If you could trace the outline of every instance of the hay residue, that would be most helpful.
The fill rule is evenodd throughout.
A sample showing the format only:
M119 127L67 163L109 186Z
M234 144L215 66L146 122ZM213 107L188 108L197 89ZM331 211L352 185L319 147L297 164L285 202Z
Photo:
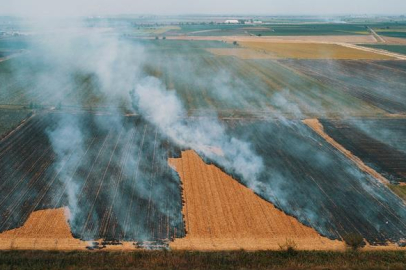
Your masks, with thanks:
M6 231L0 234L0 250L18 249L41 250L70 250L85 249L87 243L73 237L68 223L66 214L67 208L60 208L58 209L53 209L41 210L33 212L22 227Z
M296 244L298 249L307 250L344 250L344 244L339 241L334 241L321 236L313 229L302 224L296 219L275 208L272 204L260 198L251 190L241 184L215 166L206 164L194 151L184 151L181 158L169 160L170 165L178 171L183 184L183 197L184 201L183 210L187 235L181 239L176 239L170 246L174 249L197 250L236 250L240 249L251 250L263 250L270 249L277 250L288 241L292 241Z

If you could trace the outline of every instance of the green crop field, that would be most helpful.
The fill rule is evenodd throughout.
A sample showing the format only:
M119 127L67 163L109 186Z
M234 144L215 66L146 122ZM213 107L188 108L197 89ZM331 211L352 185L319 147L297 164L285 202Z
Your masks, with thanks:
M359 253L345 252L300 252L296 253L260 251L256 252L237 251L233 252L161 252L157 251L139 252L88 253L84 252L43 252L21 251L11 251L0 254L0 268L9 269L107 269L211 269L219 270L234 269L278 269L282 270L295 269L329 269L333 270L344 269L352 269L365 270L374 269L378 270L395 269L404 269L406 265L406 258L403 251L393 252L363 252Z
M243 25L212 24L182 25L180 30L172 30L165 34L169 35L174 34L181 34L195 36L215 36L248 35L279 36L301 36L346 35L365 35L369 33L364 25L360 24L346 24L340 23L336 24L330 23L313 23L309 24L274 24L252 25Z
M406 38L406 32L400 31L377 31L378 34L383 36L399 38Z
M365 27L366 26L355 24L300 24L296 25L265 25L271 29L270 31L256 31L254 30L249 32L256 35L260 34L264 36L312 36L335 35L363 35L368 34L368 32Z

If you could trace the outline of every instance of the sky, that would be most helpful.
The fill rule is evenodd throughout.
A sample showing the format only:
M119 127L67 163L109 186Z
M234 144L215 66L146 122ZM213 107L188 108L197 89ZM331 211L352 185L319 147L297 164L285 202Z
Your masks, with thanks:
M296 15L300 14L309 15L360 14L391 14L395 15L402 14L406 14L406 0L336 0L332 1L328 0L255 0L251 1L243 0L207 0L203 1L175 0L168 1L160 0L0 0L0 15L7 15L60 17L73 16L102 15L135 14L155 14L159 15L196 14L252 14L275 15Z

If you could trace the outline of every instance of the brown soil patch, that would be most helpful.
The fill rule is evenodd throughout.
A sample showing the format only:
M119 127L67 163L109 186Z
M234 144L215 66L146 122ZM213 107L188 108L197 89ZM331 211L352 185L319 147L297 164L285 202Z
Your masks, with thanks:
M341 152L348 158L354 162L358 167L358 168L374 177L375 178L379 181L386 185L391 183L387 180L387 179L370 167L366 165L363 161L349 151L326 133L325 134L324 129L322 125L319 121L318 119L306 119L302 121L311 128L319 135L334 147Z
M0 234L0 250L17 249L22 249L55 250L70 250L83 249L87 246L86 242L76 239L72 236L70 228L68 224L65 211L68 211L64 208L57 209L40 210L32 213L22 227L7 231Z
M292 217L275 208L272 204L260 198L251 190L241 184L215 166L206 164L194 151L184 151L181 158L169 159L169 164L176 169L180 176L183 184L183 197L184 201L183 212L186 226L187 236L181 239L176 239L170 246L174 249L203 250L235 250L242 249L251 250L280 249L279 244L285 244L287 239L292 240L296 243L298 249L309 250L317 249L321 250L328 249L340 250L345 247L341 241L334 241L321 236L313 229L302 224Z

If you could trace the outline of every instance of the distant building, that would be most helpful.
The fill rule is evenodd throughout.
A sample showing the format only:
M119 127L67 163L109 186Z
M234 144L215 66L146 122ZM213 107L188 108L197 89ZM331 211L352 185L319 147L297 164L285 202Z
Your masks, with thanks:
M253 20L252 19L244 21L244 24L249 25L258 24L262 24L263 22L259 20Z
M239 21L237 20L226 20L225 23L228 24L239 24Z

